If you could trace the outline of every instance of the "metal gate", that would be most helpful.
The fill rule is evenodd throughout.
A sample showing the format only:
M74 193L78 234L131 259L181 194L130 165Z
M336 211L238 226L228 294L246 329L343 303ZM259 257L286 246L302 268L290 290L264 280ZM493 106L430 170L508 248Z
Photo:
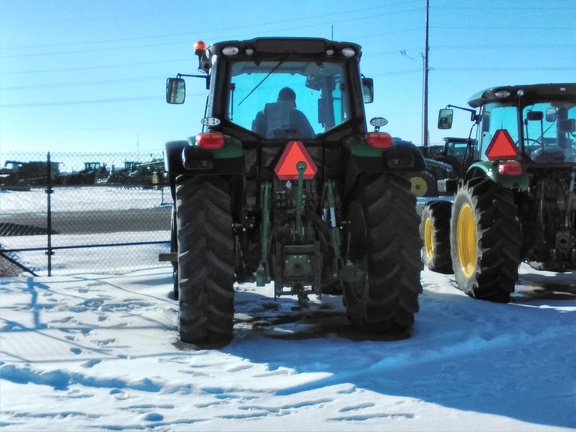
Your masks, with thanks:
M2 155L2 168L0 172L0 260L6 260L21 270L34 275L47 275L79 273L119 273L155 266L170 265L158 260L158 254L169 252L172 197L163 175L162 155L118 154L76 154L59 155L57 162L48 152L42 160L36 155ZM62 170L60 167L73 165L73 159L84 159L75 170Z

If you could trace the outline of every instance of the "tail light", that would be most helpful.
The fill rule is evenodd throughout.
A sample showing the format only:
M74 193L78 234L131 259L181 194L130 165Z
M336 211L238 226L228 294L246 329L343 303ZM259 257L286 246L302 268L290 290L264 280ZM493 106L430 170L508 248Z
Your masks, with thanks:
M374 132L367 134L367 141L370 146L374 148L389 148L393 147L393 139L389 134L385 133Z
M205 149L219 149L224 147L225 141L224 135L222 133L212 132L202 133L196 136L196 146Z
M522 173L522 165L517 161L503 161L499 163L498 168L500 174L509 175L521 175Z

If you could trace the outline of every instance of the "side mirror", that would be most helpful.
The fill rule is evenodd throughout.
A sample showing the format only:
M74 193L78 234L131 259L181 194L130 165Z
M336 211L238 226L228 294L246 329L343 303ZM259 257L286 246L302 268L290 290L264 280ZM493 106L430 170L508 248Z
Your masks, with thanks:
M169 78L166 82L166 99L167 103L172 104L183 104L185 100L186 92L186 88L184 79L180 78Z
M552 123L556 121L557 117L557 112L556 108L552 107L546 110L546 114L545 117L546 121Z
M372 103L374 99L374 92L373 79L369 78L362 78L362 84L363 100L365 104Z
M452 127L453 115L453 110L451 109L442 109L439 111L438 122L438 128L441 129L449 129Z

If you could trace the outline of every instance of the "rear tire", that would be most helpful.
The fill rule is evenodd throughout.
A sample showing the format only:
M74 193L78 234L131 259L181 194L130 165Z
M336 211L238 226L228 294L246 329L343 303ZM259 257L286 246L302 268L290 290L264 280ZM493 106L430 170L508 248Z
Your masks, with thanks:
M450 231L451 203L447 201L437 201L425 206L422 212L420 228L420 235L423 242L422 255L422 259L425 266L432 271L440 273L449 274L453 273L451 253L450 236Z
M188 177L180 176L177 180L176 193L178 244L179 332L181 341L188 343L199 344L227 342L232 338L233 332L234 300L234 240L232 229L231 200L228 182L219 177Z
M381 176L374 178L366 179L353 196L354 200L349 204L347 215L348 224L346 230L343 256L363 270L361 281L344 283L344 300L350 321L360 331L372 333L399 333L407 330L413 325L415 313L419 310L418 295L422 290L420 282L421 261L420 256L421 243L418 231L418 217L416 212L414 195L410 193L410 184L405 178L397 176Z
M488 177L472 180L459 190L455 198L452 212L451 237L452 260L455 278L459 288L470 296L479 299L505 303L509 301L510 293L514 291L521 259L521 228L512 191L495 185Z

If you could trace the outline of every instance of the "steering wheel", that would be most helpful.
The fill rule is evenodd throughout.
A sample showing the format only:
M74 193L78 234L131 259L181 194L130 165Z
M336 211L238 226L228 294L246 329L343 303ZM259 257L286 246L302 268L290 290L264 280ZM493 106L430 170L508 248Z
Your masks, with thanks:
M525 151L527 151L529 155L530 154L535 151L542 148L542 144L539 140L530 138L526 138L524 141L528 143L532 142L534 144L525 144L524 147Z

